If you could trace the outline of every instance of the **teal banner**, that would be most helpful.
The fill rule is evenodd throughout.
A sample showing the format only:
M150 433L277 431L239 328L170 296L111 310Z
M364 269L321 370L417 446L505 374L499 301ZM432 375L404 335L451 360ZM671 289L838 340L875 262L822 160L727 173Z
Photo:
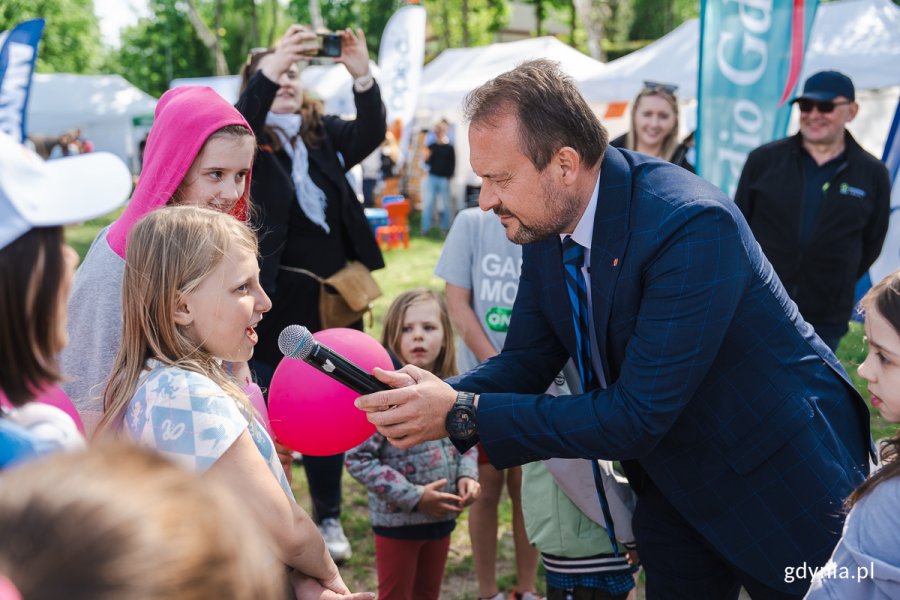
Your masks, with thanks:
M790 115L790 101L794 96L805 51L818 0L703 0L701 4L701 36L698 93L697 165L698 173L733 197L748 152L767 142L785 135Z

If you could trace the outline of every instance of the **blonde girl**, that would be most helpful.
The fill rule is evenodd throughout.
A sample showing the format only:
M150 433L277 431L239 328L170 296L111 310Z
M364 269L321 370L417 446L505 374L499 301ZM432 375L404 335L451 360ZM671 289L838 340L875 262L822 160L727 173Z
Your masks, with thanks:
M105 411L98 432L118 432L144 446L154 448L178 463L234 490L242 499L251 519L271 540L276 557L304 577L294 576L299 598L335 598L350 594L311 519L295 502L271 440L258 420L245 393L221 366L221 361L244 362L251 358L257 339L255 328L272 305L260 286L255 235L244 223L226 214L197 207L175 207L149 214L132 229L128 244L122 294L122 340L104 396ZM372 596L359 593L349 597L361 600Z
M900 433L882 443L881 467L855 490L848 500L850 511L845 522L843 533L828 564L814 577L807 599L900 598L900 468ZM900 424L900 269L884 278L865 295L860 303L865 315L865 330L869 352L857 372L867 383L871 404L888 423Z
M368 488L370 518L374 532L379 596L381 600L438 600L455 519L479 495L477 453L474 449L461 456L448 439L424 443L405 450L394 448L377 432L364 443L347 453L346 462L349 473ZM456 374L454 339L446 306L441 295L426 289L417 289L399 295L389 308L384 324L383 345L405 364L414 364L443 378Z

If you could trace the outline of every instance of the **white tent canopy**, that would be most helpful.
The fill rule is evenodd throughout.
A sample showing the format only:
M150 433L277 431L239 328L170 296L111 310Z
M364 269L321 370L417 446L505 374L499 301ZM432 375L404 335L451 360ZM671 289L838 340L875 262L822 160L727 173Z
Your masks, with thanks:
M601 74L607 68L604 64L591 58L553 37L541 37L505 43L497 43L483 47L447 49L424 67L417 109L427 111L434 115L456 115L466 94L487 81L529 59L546 58L560 62L564 70L578 81Z
M857 89L874 89L900 85L900 8L888 0L847 0L818 5L800 78L801 83L812 73L828 69L841 71L851 77ZM669 34L642 49L609 63L607 69L582 82L582 93L590 102L629 101L637 95L646 79L679 85L678 94L681 99L696 98L699 63L699 24L697 18L684 23Z
M156 104L156 99L140 90L118 75L35 74L29 98L27 122L27 134L55 137L70 129L81 129L82 137L93 142L95 150L112 152L131 165L136 158L138 144L148 129Z

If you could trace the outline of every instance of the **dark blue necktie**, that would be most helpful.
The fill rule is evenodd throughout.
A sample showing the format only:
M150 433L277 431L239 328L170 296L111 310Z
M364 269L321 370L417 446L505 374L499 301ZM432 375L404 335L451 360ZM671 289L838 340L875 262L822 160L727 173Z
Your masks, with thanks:
M581 269L584 262L584 247L573 240L571 236L567 236L562 243L563 260L567 290L572 310L577 352L577 364L581 378L582 389L585 393L593 388L596 380L591 362L587 291L586 282ZM615 557L618 555L614 526L603 484L602 475L596 460L592 460L594 479L599 501L603 512L606 528Z
M584 263L584 248L567 235L562 245L566 284L573 316L573 323L576 337L577 357L577 364L581 377L582 388L585 393L590 390L595 380L591 364L588 307L586 284L581 268Z

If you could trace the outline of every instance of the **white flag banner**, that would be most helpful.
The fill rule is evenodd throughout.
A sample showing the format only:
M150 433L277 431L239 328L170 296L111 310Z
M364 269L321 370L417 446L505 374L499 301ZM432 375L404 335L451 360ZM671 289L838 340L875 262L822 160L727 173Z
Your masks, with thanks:
M419 90L424 59L426 16L424 7L416 5L407 5L395 12L387 23L381 39L378 64L381 71L380 85L383 99L386 107L389 127L399 120L402 132L400 143L401 153L406 151L410 134L408 125L414 117Z

